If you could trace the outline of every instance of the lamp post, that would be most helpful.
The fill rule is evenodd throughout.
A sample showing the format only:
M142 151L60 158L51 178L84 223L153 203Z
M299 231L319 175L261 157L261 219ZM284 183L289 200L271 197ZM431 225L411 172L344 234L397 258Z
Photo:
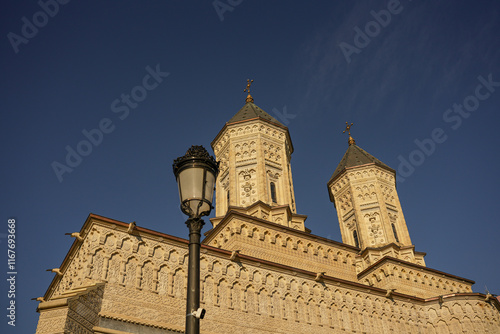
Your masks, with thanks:
M200 300L200 244L201 232L204 222L200 217L209 215L212 208L212 203L215 181L219 171L219 163L207 152L203 146L192 146L185 155L174 160L173 169L178 185L182 212L190 217L185 221L189 229L189 251L188 274L187 296L186 313L186 325L185 334L196 334L200 333L199 319L203 317L205 311L199 308Z

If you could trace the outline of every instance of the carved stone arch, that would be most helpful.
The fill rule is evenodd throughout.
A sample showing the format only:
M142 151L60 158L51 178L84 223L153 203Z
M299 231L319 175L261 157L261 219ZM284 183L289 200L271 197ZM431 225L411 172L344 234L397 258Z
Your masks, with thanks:
M297 243L297 249L302 252L307 252L307 248L305 247L303 242L300 239Z
M241 235L244 236L249 236L249 229L247 225L246 224L242 224L244 225L241 225Z
M140 268L141 272L140 273L140 283L139 287L142 289L153 291L154 290L153 286L155 285L157 278L157 271L155 270L153 262L149 259L145 261L144 261Z
M217 274L221 274L222 272L223 265L222 264L219 260L216 259L211 263L212 271Z
M224 278L221 278L217 283L215 287L216 288L215 303L217 305L221 307L230 307L230 303L231 304L229 300L230 296L230 290L229 286L230 286L229 282Z
M283 245L283 237L279 234L277 234L275 235L276 245L281 246Z
M214 303L215 287L215 281L212 275L209 274L202 278L201 283L201 294L200 292L201 298L201 302L205 304L206 305L210 305Z
M449 331L447 322L443 319L439 319L436 323L435 326L436 332L440 334L447 334L451 333Z
M271 273L267 273L265 277L265 281L266 285L267 285L271 287L275 286L275 281L274 277Z
M225 268L224 270L226 274L227 277L232 278L236 278L237 269L236 268L232 263L228 263Z
M353 266L355 264L355 260L354 262L352 255L351 257L351 254L347 254L345 258L344 263L345 263L349 266Z
M329 309L327 303L322 298L317 304L317 319L316 321L319 325L326 326L329 324Z
M294 315L293 312L295 303L294 300L293 296L289 293L285 293L282 300L280 312L283 318L283 319L292 320Z
M137 255L131 255L126 259L125 264L125 271L123 284L126 286L133 288L137 287L137 282L138 264L139 262L136 256Z
M243 267L240 267L239 271L240 281L246 280L245 281L249 279L249 273L247 269Z
M370 296L368 295L367 294L364 298L364 306L368 308L370 308L374 305L372 305L372 300Z
M301 289L301 287L298 282L294 277L290 282L290 290L295 293L303 291Z
M462 333L463 331L462 325L460 320L458 318L454 317L449 320L449 327L450 333Z
M148 257L149 251L149 247L146 242L142 240L137 243L136 251L139 256L143 258Z
M269 243L271 243L272 237L271 238L271 233L267 230L266 229L263 233L264 238L264 242Z
M307 245L308 252L311 254L316 255L318 254L315 251L314 246L313 244L309 242Z
M118 238L114 232L107 232L104 236L103 241L104 246L109 249L113 248L117 248L116 246L118 242Z
M336 289L334 293L335 299L338 302L342 303L343 301L343 295L341 291L342 290Z
M436 279L433 275L430 279L430 285L432 286L436 286Z
M322 246L318 246L317 251L319 257L323 258L327 257L325 253L324 248Z
M239 282L234 282L230 287L230 292L229 307L235 310L242 310L243 291Z
M163 262L164 257L166 253L162 245L157 245L153 247L152 252L152 257L153 257L155 261Z
M351 326L354 332L360 332L360 321L361 323L360 315L359 311L355 305L351 310Z
M176 249L172 249L168 251L168 261L174 265L179 264L179 259L180 261L181 257L179 253Z
M340 324L341 330L342 330L348 333L352 332L351 327L351 321L350 314L348 306L344 304L340 306L340 320Z
M286 279L282 276L280 275L277 280L278 285L274 285L276 286L282 288L280 289L285 289L287 284L285 283L287 283L287 279Z
M270 294L271 298L271 302L269 310L270 310L270 315L278 319L282 317L282 300L280 291L277 289L273 289Z
M346 291L344 297L344 299L347 304L352 306L353 302L353 300L352 293L350 291Z
M309 295L313 291L311 291L309 283L306 281L301 284L302 294L305 296Z
M244 310L245 310L250 313L250 314L255 312L256 310L256 291L253 285L251 284L247 284L244 289Z
M160 294L165 295L170 293L171 279L172 274L171 274L169 266L165 263L161 265L160 265L157 272L157 278L156 291Z
M131 253L133 250L133 245L134 243L131 238L127 236L128 237L123 238L120 243L119 248L123 250L123 251L127 253Z
M176 268L178 269L174 270L173 277L173 295L179 298L184 298L185 295L186 297L186 285L187 277L186 273L183 268Z
M106 253L104 248L100 247L99 247L92 251L91 257L91 261L88 276L90 278L97 281L103 281L104 277L104 272L105 258L109 258Z
M334 328L338 327L340 322L339 319L339 313L337 303L333 302L330 302L328 306L328 310L329 324L330 327L334 327Z
M123 257L120 251L115 251L109 256L108 268L106 278L107 281L112 284L116 283L117 284L123 282L123 277L125 269L125 264L123 260Z
M269 293L265 287L263 287L259 289L257 296L257 303L258 307L257 312L261 314L269 314L270 310L269 311L270 302L271 302Z
M252 272L252 281L256 283L256 284L260 284L264 282L262 280L263 276L262 273L258 270L256 270Z

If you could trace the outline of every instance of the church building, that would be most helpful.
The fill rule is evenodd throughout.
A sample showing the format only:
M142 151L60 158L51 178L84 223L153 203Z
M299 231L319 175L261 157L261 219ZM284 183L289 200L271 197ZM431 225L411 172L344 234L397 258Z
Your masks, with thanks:
M423 252L416 251L411 239L396 189L396 171L358 146L350 133L350 124L345 128L349 136L347 150L327 183L329 197L336 209L342 238L340 242L312 234L306 223L307 216L297 212L290 161L294 150L288 128L256 105L249 91L245 105L224 125L211 144L220 169L216 184L215 218L209 219L213 227L206 232L201 248L201 305L206 311L206 317L200 321L201 334L340 333L500 333L500 301L492 295L472 292L474 281L426 267ZM60 267L52 270L55 275L44 296L39 298L37 334L75 333L90 334L154 334L184 333L188 260L188 240L90 213L79 232L71 234L75 239Z

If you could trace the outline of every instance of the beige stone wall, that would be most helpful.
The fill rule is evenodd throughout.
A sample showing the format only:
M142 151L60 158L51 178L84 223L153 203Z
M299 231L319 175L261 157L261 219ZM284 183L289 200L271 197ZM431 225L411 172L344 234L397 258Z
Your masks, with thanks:
M356 250L350 247L342 247L324 239L302 233L292 233L295 231L284 231L280 226L269 224L257 224L236 218L229 222L217 233L207 238L204 243L216 247L229 250L238 250L243 254L292 267L315 272L324 272L328 275L357 282L355 264Z
M387 298L385 290L356 283L325 277L317 277L315 272L297 269L243 256L230 260L231 252L203 247L201 262L201 302L208 312L201 326L203 333L363 333L386 333L390 331L402 333L469 333L471 329L480 329L478 333L497 332L500 328L500 315L497 301L484 301L484 295L468 293L445 295L440 301L436 298L427 300L396 293ZM187 269L187 244L175 238L145 233L128 234L125 227L97 221L88 224L83 241L62 267L63 277L56 277L52 290L45 295L47 302L61 298L77 289L78 282L103 282L102 305L98 311L98 318L150 328L162 329L165 333L182 329L184 325ZM55 324L77 318L64 311L54 309L47 312L41 311L38 333L59 333L61 326L48 326L52 319L59 319ZM312 266L320 264L322 260L311 250L309 260ZM77 314L83 314L85 301L80 299ZM292 247L279 246L285 251L295 252ZM247 235L241 233L237 236L252 239Z

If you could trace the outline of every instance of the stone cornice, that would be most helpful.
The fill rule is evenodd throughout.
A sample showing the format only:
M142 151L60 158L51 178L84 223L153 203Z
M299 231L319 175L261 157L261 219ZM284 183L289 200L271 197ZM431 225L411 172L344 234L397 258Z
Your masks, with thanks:
M170 331L180 333L184 333L184 329L180 328L174 328L169 326L165 326L160 323L156 322L148 322L138 318L122 315L124 314L117 314L109 312L103 312L99 312L99 316L103 318L119 321L143 326L156 328ZM111 333L109 334L116 333L111 331L109 332L103 332L106 333ZM119 333L126 333L124 332L116 332ZM96 330L95 328L94 326L94 330ZM110 329L105 329L108 330Z
M256 117L254 118L231 123L226 123L216 136L211 143L211 146L214 151L214 146L215 144L229 126L234 126L241 125L245 123L257 121L261 121L273 126L274 126L285 131L288 142L290 146L290 155L294 150L289 131L287 127L283 125L275 123L260 117Z
M412 249L415 254L423 256L423 257L427 255L425 252L421 252L417 251L414 250L415 246L414 245L406 246L400 246L394 243L389 243L389 244L379 247L367 247L363 249L362 250L362 251L357 255L362 257L362 256L366 255L368 251L373 250L377 251L381 251L390 247L401 251L404 250L408 249Z
M380 267L386 263L392 263L416 269L420 271L426 271L434 274L439 275L453 279L463 281L474 285L475 281L465 278L450 274L434 269L419 265L389 256L386 256L381 259L370 266L361 272L357 275L358 279L362 278L366 275Z

